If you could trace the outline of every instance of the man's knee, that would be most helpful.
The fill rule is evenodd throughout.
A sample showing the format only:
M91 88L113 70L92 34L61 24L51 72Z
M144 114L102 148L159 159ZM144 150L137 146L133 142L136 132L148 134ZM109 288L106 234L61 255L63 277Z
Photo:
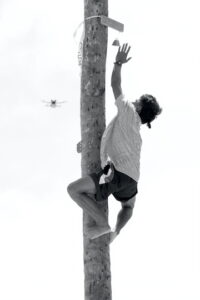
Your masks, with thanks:
M75 182L70 183L67 187L67 191L70 196L76 194L74 193L78 193L77 184L76 186Z

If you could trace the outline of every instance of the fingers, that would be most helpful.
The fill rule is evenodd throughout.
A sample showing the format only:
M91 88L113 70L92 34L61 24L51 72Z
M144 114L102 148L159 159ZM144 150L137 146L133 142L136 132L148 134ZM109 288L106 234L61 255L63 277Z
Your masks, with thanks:
M129 43L124 43L123 45L118 48L118 51L116 56L116 60L121 62L123 65L123 63L127 63L131 58L127 58L128 56L128 54L131 48L132 47L127 44Z
M123 47L119 47L122 49L120 51L125 53L128 54L131 48L131 46L128 46L128 43L126 43L121 46ZM119 50L118 49L118 51L119 51Z
M129 52L131 48L131 46L129 46L126 53L128 55Z
M123 44L122 46L122 50L120 51L125 52L126 44Z

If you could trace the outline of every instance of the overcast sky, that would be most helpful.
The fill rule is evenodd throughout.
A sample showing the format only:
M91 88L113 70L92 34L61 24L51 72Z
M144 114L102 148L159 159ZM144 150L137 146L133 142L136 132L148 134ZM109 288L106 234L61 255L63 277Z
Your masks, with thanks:
M66 191L67 184L81 176L80 154L76 153L76 145L80 140L80 68L78 64L78 46L83 29L81 25L76 36L72 36L83 19L83 1L45 0L0 0L0 207L0 300L75 300L84 298L83 276L82 213L79 207L73 204ZM124 34L109 29L107 64L106 115L107 123L117 114L110 85L110 78L117 47L111 46L114 38L119 38L121 43L128 42L132 46L130 55L133 59L122 69L122 87L127 99L134 100L144 93L151 93L156 97L163 108L163 113L152 125L152 129L142 128L143 145L141 159L141 174L137 199L132 219L111 246L111 257L113 300L200 300L199 284L200 276L200 214L199 171L200 167L199 124L199 86L200 52L199 30L200 26L198 1L158 0L143 0L129 1L109 0L109 16L125 24ZM120 206L111 196L109 200L111 227L115 224L117 214ZM68 102L55 109L46 107L41 100L55 99Z

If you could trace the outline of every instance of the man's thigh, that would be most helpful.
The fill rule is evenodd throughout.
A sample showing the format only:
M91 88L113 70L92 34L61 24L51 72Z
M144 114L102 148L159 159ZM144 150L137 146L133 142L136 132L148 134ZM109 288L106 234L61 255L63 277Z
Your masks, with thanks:
M71 185L68 186L68 190L70 190L74 192L81 193L95 194L96 193L96 189L95 184L91 177L90 176L86 176L86 177L81 178L69 184Z

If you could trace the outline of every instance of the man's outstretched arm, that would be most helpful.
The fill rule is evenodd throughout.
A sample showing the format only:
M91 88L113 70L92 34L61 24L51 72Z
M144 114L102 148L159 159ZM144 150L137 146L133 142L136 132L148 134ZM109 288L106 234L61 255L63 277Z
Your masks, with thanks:
M129 61L132 58L127 58L129 52L131 47L129 46L128 48L128 44L123 44L122 48L119 48L118 51L114 65L111 78L111 84L113 91L115 99L116 99L122 94L121 83L121 72L122 64L123 64Z
M122 94L121 83L121 72L122 64L120 65L115 63L113 68L111 80L111 84L115 99L116 99Z

